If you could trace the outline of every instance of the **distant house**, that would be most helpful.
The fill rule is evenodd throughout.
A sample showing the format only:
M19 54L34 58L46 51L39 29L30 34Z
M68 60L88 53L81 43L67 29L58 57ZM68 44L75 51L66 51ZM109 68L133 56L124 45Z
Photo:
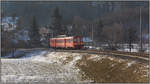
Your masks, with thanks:
M2 28L4 31L8 31L16 29L16 25L19 18L17 17L5 17L3 18L2 19L2 23L1 24Z

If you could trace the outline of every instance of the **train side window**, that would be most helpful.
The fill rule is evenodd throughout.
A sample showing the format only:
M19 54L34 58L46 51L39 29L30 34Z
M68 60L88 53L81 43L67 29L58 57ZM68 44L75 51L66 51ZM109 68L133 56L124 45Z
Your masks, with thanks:
M57 43L63 43L65 41L63 39L59 39L58 41L57 39Z
M59 43L61 43L61 40L59 40Z
M60 40L56 40L56 43L60 43Z
M66 39L66 42L69 43L70 43L70 39Z
M67 42L70 43L70 39L67 39Z
M66 39L67 44L68 43L71 43L72 39Z
M61 43L64 43L64 39L63 40L62 38Z
M70 43L73 42L73 39L70 39Z

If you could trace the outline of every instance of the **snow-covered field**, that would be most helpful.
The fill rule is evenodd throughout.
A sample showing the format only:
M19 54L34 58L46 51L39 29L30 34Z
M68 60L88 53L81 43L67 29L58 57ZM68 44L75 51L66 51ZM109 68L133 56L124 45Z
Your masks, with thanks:
M12 59L4 58L1 59L2 65L1 69L2 69L1 77L3 82L17 82L15 83L22 82L59 82L94 82L114 82L112 81L118 82L121 81L128 82L132 81L129 79L137 79L135 78L140 75L137 73L139 73L143 74L138 77L137 78L141 79L136 82L146 82L148 77L148 68L149 68L147 64L138 63L138 62L132 60L128 60L110 57L105 55L90 55L86 53L80 53L60 52L55 52L52 50L33 50L33 51L26 53L24 53L24 56L20 58L16 59ZM133 75L126 77L129 75L124 74L124 70ZM118 73L121 79L119 80L118 77L116 79ZM110 80L106 80L108 75L110 78ZM105 76L100 76L105 72ZM126 78L130 78L128 79L121 78L125 76ZM144 79L141 78L139 78L144 75ZM121 68L118 68L118 65L119 67L121 63ZM140 72L136 73L134 72L136 71L140 71ZM112 73L115 73L116 75L112 75ZM118 69L116 69L117 66ZM137 67L134 66L139 66ZM117 72L119 71L120 73ZM97 74L95 75L92 74Z
M41 81L45 82L45 81L49 82L58 81L62 82L65 81L80 81L80 75L78 73L78 69L75 69L75 67L73 67L74 62L79 58L74 58L75 60L66 65L63 64L64 60L66 60L66 54L58 53L48 51L50 50L43 51L33 51L33 53L26 54L25 56L20 59L2 59L2 81L5 82L22 82L22 81L26 82L30 81L32 82ZM76 55L78 54L74 54L72 55Z

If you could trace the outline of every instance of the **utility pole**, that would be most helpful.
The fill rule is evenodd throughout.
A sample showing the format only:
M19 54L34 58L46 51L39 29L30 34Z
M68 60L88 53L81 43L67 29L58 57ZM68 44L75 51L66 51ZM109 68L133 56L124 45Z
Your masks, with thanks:
M94 34L93 36L94 31L93 30L94 24L92 24L91 28L92 26L92 46L94 46Z
M54 36L54 34L52 30L52 39Z
M142 40L142 19L141 10L141 6L140 9L140 51L143 51Z

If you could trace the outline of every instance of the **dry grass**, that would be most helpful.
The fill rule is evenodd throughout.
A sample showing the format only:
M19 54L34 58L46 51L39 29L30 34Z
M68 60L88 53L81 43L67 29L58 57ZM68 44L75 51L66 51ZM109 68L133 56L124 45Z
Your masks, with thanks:
M143 67L144 65L140 63L137 63L137 62L133 64L132 65L127 67L127 63L129 63L129 61L124 61L120 62L106 58L100 59L102 60L94 61L87 58L91 56L83 56L81 60L80 59L76 65L76 66L80 68L82 75L82 79L85 80L92 80L94 82L101 82L105 83L107 82L111 83L116 82L114 83L119 82L133 82L131 83L140 82L148 82L148 74L147 72L149 71L145 71L143 70L148 70L148 68L145 68Z
M73 57L71 56L66 57L66 60L62 62L64 63L62 64L66 64L73 60Z

